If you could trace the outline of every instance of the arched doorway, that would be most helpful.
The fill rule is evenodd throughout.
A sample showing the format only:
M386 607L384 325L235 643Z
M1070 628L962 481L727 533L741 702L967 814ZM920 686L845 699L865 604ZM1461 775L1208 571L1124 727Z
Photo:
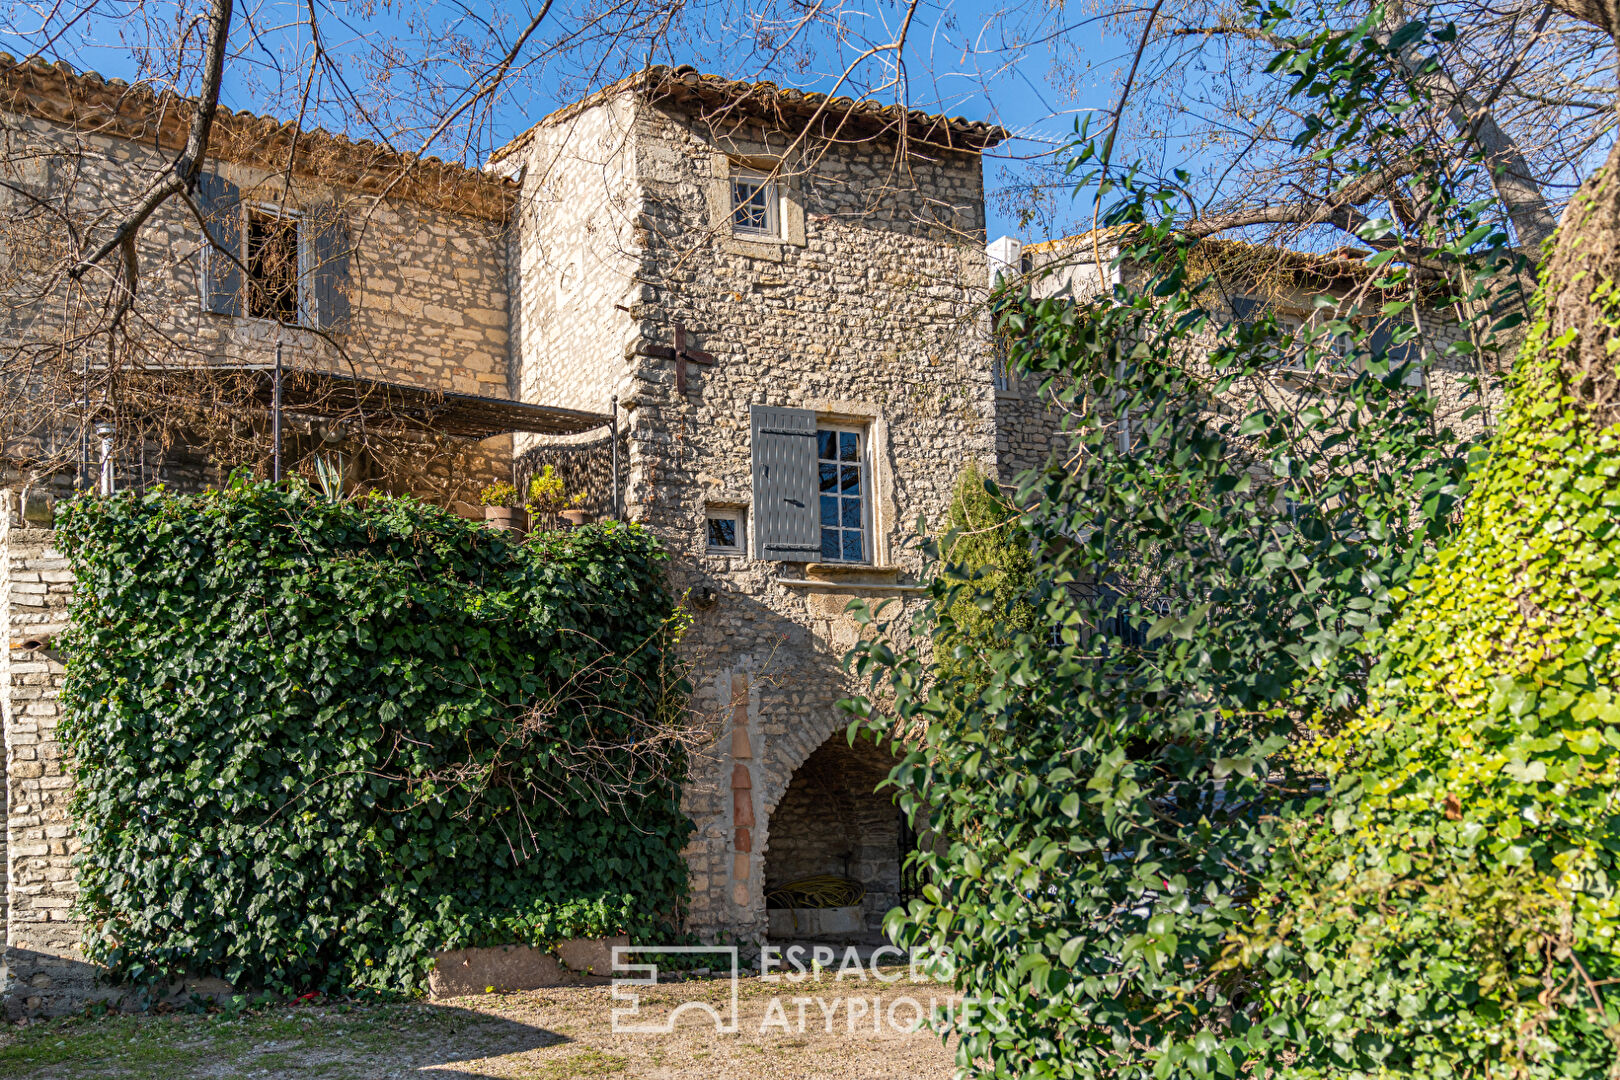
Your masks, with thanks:
M796 771L770 818L764 873L769 936L772 941L801 940L846 944L882 944L882 918L900 901L902 846L910 840L891 790L876 791L896 763L884 749L864 738L851 745L840 729L816 749Z

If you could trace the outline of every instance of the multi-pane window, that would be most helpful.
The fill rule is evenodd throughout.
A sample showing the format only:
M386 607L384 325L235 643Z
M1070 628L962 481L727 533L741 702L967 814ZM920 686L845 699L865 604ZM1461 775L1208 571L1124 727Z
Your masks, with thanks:
M762 174L747 172L733 174L731 186L732 226L734 233L757 236L776 236L778 232L778 202L775 182Z
M291 324L299 323L299 222L296 216L279 210L255 207L248 209L244 263L247 271L246 310L247 316Z
M863 434L860 430L818 427L816 434L818 462L821 558L825 561L863 562L866 557L866 493L867 484Z

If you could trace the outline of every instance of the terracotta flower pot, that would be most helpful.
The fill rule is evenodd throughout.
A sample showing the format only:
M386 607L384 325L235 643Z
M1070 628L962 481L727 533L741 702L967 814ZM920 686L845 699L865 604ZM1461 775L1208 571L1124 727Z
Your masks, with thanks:
M528 532L528 519L526 511L520 508L492 506L485 506L484 511L486 526L495 529L511 531L520 535Z
M572 526L580 526L591 522L595 516L593 512L585 509L565 509L560 512L560 516Z

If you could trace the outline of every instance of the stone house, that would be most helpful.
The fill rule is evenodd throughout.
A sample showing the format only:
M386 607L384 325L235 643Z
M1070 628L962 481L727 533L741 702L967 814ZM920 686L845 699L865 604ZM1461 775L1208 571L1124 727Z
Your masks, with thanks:
M193 212L168 203L142 236L141 361L167 375L200 370L245 381L247 407L261 406L278 350L287 375L287 468L335 446L354 462L386 456L357 404L438 417L459 448L398 480L381 460L351 473L351 482L423 493L476 515L473 496L490 479L525 480L548 463L599 512L645 522L673 552L672 586L689 595L695 621L685 640L695 669L694 715L712 739L694 765L683 805L692 819L690 928L709 939L826 935L876 941L882 914L899 899L907 825L874 787L889 768L884 750L845 742L843 657L857 633L844 608L854 597L915 604L921 561L910 541L917 520L940 521L961 466L995 467L999 402L990 363L981 153L1005 136L992 126L662 68L636 75L545 117L477 171L430 159L410 163L376 146L223 110ZM224 470L186 442L128 438L136 403L49 400L58 417L7 443L8 496L0 582L11 640L0 676L6 749L6 991L12 1011L59 1011L98 991L75 951L69 775L54 735L61 667L48 642L65 616L72 580L51 541L47 492L73 480L34 468L104 417L120 427L104 468L115 486L218 484ZM0 60L0 127L7 180L33 198L92 215L140 190L183 134L184 105L141 86ZM865 891L838 922L819 927L770 919L780 886L824 874L854 881ZM20 314L27 278L12 279L0 340L12 348L65 327L73 312ZM267 468L263 409L236 423L249 462Z
M1370 286L1375 276L1362 261L1369 252L1347 249L1321 255L1263 247L1235 240L1209 239L1199 246L1215 266L1212 304L1216 317L1244 323L1271 312L1284 339L1355 307L1361 314L1352 321L1369 329L1369 346L1400 359L1416 359L1420 348L1428 354L1423 371L1413 370L1406 376L1410 385L1423 385L1439 399L1436 419L1461 434L1477 434L1503 403L1495 368L1480 369L1478 357L1442 355L1447 345L1466 342L1469 334L1451 311L1424 306L1391 319L1378 311L1392 297ZM1121 282L1141 281L1146 270L1133 264L1114 265L1120 245L1115 229L1027 244L1006 235L986 245L992 281L1026 283L1035 298L1061 297L1088 298ZM1015 377L1000 359L993 374L997 396L997 458L1005 482L1024 469L1037 468L1067 448L1061 407L1030 380ZM1266 385L1251 388L1286 411L1312 403L1333 385L1334 377L1353 373L1345 366L1326 376L1306 371L1301 348L1288 348ZM1419 336L1400 345L1392 343L1397 323L1414 324ZM1474 415L1470 409L1484 404L1485 410Z
M327 452L345 455L352 483L420 493L476 515L475 493L493 479L520 484L548 464L598 512L645 522L672 552L671 585L690 599L695 720L707 727L709 749L695 760L683 807L692 819L690 928L706 938L877 940L883 913L903 897L901 855L916 838L876 787L890 764L883 750L843 740L849 683L840 663L858 633L845 608L856 597L910 609L920 590L914 523L942 520L958 470L973 462L1009 478L1057 450L1061 415L996 365L985 301L997 273L1064 266L1042 289L1084 288L1097 274L1062 241L1020 249L1005 237L986 249L982 154L1005 134L983 123L897 110L656 67L546 116L479 168L404 159L377 146L242 113L220 115L196 211L167 203L141 238L143 284L136 347L148 369L242 379L232 457L268 471L267 374L279 353L287 371L287 468ZM69 775L54 735L61 666L48 641L64 620L73 582L51 539L46 491L74 482L35 465L67 457L98 417L134 430L145 398L41 401L42 423L5 443L7 507L0 515L0 590L11 647L0 651L5 760L4 992L11 1011L62 1011L98 991L76 952ZM8 186L13 271L0 277L0 346L16 349L67 330L74 307L30 302L28 201L91 217L139 192L183 136L184 104L137 86L0 58L0 177ZM106 475L117 486L219 484L224 467L183 436L165 444L145 430L111 443ZM836 920L789 913L782 886L830 874L865 890ZM370 421L395 414L433 420L394 436Z

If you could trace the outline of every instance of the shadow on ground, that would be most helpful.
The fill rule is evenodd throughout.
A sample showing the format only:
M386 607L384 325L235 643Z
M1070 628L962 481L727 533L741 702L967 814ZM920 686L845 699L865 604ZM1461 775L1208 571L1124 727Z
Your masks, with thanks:
M250 1077L295 1077L325 1080L394 1080L401 1077L440 1080L486 1080L492 1074L480 1062L555 1047L565 1056L569 1037L530 1022L468 1008L412 1003L403 1005L287 1007L235 1019L181 1014L64 1018L7 1030L0 1038L0 1078L7 1080L169 1080L176 1077L227 1080ZM550 1075L543 1061L536 1076Z

